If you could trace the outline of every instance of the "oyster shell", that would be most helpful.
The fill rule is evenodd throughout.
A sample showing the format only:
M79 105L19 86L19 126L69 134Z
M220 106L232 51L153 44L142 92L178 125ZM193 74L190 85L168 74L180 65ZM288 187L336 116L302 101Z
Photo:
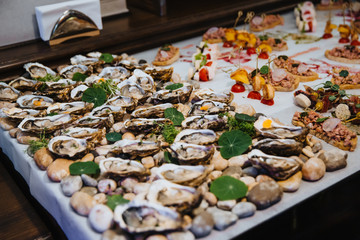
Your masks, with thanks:
M279 122L272 118L265 116L259 116L257 120L255 121L254 126L256 130L261 136L266 137L273 138L277 138L281 139L288 138L294 139L298 141L303 142L308 132L308 129L306 128L291 126L286 125Z
M66 157L70 157L70 158L84 154L87 152L88 148L86 139L81 139L65 136L56 136L58 137L54 137L49 141L48 146L49 151L59 156Z
M63 78L65 78L72 79L74 74L78 72L84 74L88 71L88 67L84 65L78 64L76 65L70 65L63 68L59 73Z
M107 158L100 161L99 164L101 174L111 174L123 177L136 176L142 176L149 175L149 172L140 162L132 160L125 160L121 158L117 158L111 157L112 158Z
M56 103L51 105L47 108L46 112L48 115L53 113L64 114L75 114L75 115L79 114L83 114L91 110L94 104L92 103L87 103L80 101L76 101L78 102L62 103Z
M7 109L7 108L2 110L3 112L6 116L7 117L14 120L23 120L24 118L35 117L39 116L41 112L39 110L29 109L24 109L13 107L15 108Z
M28 63L24 65L25 70L29 73L32 78L43 78L48 74L53 75L51 76L56 76L56 74L53 70L48 67L47 67L42 64L36 62L34 63Z
M130 76L130 73L126 68L118 66L116 67L106 67L102 70L98 76L101 78L110 79L118 79L123 80Z
M115 208L114 215L114 220L119 224L120 228L130 233L144 233L153 231L160 232L162 231L177 230L183 229L183 219L179 213L171 209L158 204L142 201L132 201L127 204L119 205Z
M293 139L279 139L265 138L253 144L253 149L258 149L267 154L281 156L289 157L290 156L298 155L302 152L303 144Z
M70 79L60 79L60 80L53 82L46 82L44 83L48 86L47 87L46 91L50 91L54 90L63 89L69 87L71 87L76 84L76 81L74 81Z
M30 91L34 89L36 84L38 83L38 81L29 79L23 77L19 77L9 82L9 86L10 86L18 90L24 91L29 90L31 90Z
M121 121L123 117L126 112L125 111L122 107L118 106L107 105L103 105L93 109L90 114L91 116L102 117L106 117L110 115L111 113L113 116L115 121Z
M158 68L148 67L145 69L145 73L149 74L155 81L162 82L169 82L171 79L173 72L173 67L166 69L162 68Z
M84 92L88 87L88 86L81 84L83 85L80 85L71 90L70 95L71 99L77 101L81 100L82 98L82 96Z
M0 100L7 101L15 101L19 97L21 93L19 91L5 83L4 82L0 82Z
M145 90L139 85L130 80L126 80L117 85L119 92L121 96L130 97L140 101L144 99L149 96L149 94L145 92Z
M69 128L58 130L60 131L55 132L54 136L67 136L75 138L83 138L89 140L87 141L94 139L102 139L103 136L105 136L106 131L105 129L91 128L73 127L69 127Z
M185 129L180 132L176 137L174 141L177 142L182 142L194 144L205 145L214 143L216 141L217 137L216 133L212 130L208 129Z
M178 103L185 103L188 101L193 90L193 86L187 83L183 83L184 86L180 88L173 90L165 90L167 89L160 90L156 92L149 98L149 102L154 104L165 103L171 103L175 104Z
M164 179L174 183L189 186L197 186L201 184L205 180L209 173L213 170L213 166L211 165L206 166L202 165L192 166L181 165L169 164L163 164L157 169L155 173L157 179Z
M178 142L174 142L170 147L170 148L178 160L180 164L185 165L196 165L203 164L209 162L213 155L215 151L215 147L213 145L207 146Z
M173 106L173 104L169 103L163 103L165 104L161 104L148 107L142 107L137 109L132 112L131 116L135 118L149 118L153 117L164 118L164 111L168 108L172 108Z
M104 127L109 128L113 125L114 121L112 114L111 114L107 117L97 117L89 115L76 120L73 124L74 126L79 127L87 127L98 128L102 128Z
M127 110L127 111L131 111L134 110L137 105L137 100L131 97L120 96L116 96L108 100L105 104L108 105L117 106Z
M154 132L158 132L163 128L159 125L164 124L172 124L172 121L166 118L151 118L153 119L145 118L133 118L135 119L130 119L125 121L124 124L125 128L129 131L143 133Z
M131 81L139 85L147 92L155 92L156 90L156 86L154 81L152 77L148 74L139 69L135 69L132 76L128 79Z
M205 115L201 116L194 116L185 118L185 119L182 123L182 127L184 128L197 129L210 129L215 131L219 130L223 130L226 126L227 122L227 118L225 116L221 117L218 115Z
M26 95L19 97L16 101L21 108L41 109L45 109L51 105L52 103L53 105L54 100L48 97L35 95Z
M64 125L71 123L74 119L68 114L59 114L59 115L43 117L31 117L23 119L18 126L19 129L23 131L35 132L39 133L44 132L44 131L49 133L64 127Z
M79 65L77 64L86 65L90 65L95 63L98 62L98 58L91 57L87 57L82 55L76 55L70 58L70 60L71 64L74 65Z
M218 93L208 88L204 88L202 89L196 90L194 94L195 96L193 100L194 101L208 100L213 101L220 102L224 103L229 104L231 103L234 97L233 93L232 92L224 93Z
M302 166L302 163L292 158L276 156L272 155L268 155L257 149L255 149L248 153L248 158L253 165L259 166L267 171L271 177L277 180L285 180L297 172L301 170Z
M173 183L164 179L160 179L152 183L146 196L146 199L150 202L156 203L168 207L175 207L178 211L182 212L187 210L188 211L197 205L198 205L201 199L200 194L195 188L181 185Z
M161 147L159 142L148 141L134 140L129 140L123 139L125 140L120 140L114 143L112 146L111 152L129 154L130 156L137 157L135 156L143 157L155 154L161 150Z
M226 104L219 102L212 101L208 100L201 100L201 101L194 103L191 108L189 112L190 117L191 116L198 115L205 115L222 113L226 112L230 110L230 107Z

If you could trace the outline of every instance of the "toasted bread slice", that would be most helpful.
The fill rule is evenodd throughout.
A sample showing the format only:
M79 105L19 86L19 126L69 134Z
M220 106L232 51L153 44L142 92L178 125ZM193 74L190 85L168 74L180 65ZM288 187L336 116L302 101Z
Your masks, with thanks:
M288 46L286 42L282 47L273 47L272 45L272 50L277 51L284 51L288 50Z
M208 40L203 39L203 41L206 41L210 44L222 43L223 41L223 39L219 38L215 38L217 39L206 39Z
M329 59L334 61L346 63L353 64L360 64L360 59L350 59L342 57L336 57L329 54L330 50L326 50L325 52L325 56Z
M318 73L317 73L313 71L312 70L312 75L308 76L297 75L293 74L288 71L287 72L296 78L300 79L299 80L299 82L308 82L313 81L319 78L319 77ZM273 67L276 68L281 68L279 67L278 67L274 62Z
M158 66L165 66L170 65L178 60L180 56L180 53L179 48L176 48L175 54L169 59L165 61L155 61L155 59L152 63L153 65ZM158 53L159 55L159 52Z
M280 86L274 86L273 84L273 86L275 90L275 91L284 92L290 92L296 89L297 89L298 86L300 81L298 77L295 76L295 80L293 86L292 84L291 88L287 88Z
M274 28L275 26L283 24L284 20L283 17L279 16L277 17L280 18L270 24L269 24L262 26L257 26L253 24L252 25L250 21L250 30L254 32L259 32L269 29Z
M339 84L340 89L360 89L360 84ZM334 85L335 83L334 79L331 79L331 81Z

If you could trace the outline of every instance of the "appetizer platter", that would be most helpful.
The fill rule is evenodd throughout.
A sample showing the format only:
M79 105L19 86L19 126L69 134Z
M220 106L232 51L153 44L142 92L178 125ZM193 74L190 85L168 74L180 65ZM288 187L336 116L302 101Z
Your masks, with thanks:
M294 12L280 16L254 17L250 23L250 30L272 32L256 34L243 29L212 27L202 36L132 55L92 52L73 56L66 65L51 69L40 63L32 62L24 65L24 74L11 81L0 83L1 117L0 146L27 182L33 195L54 217L70 239L109 239L115 235L129 238L150 239L154 237L173 239L204 239L231 238L239 235L360 170L360 163L355 159L358 153L357 134L343 122L353 118L352 124L357 125L360 102L355 89L358 85L357 62L346 62L328 58L327 50L334 48L353 48L358 52L357 46L339 45L337 33L331 39L323 39L304 44L281 37L270 37L279 30L296 33ZM328 14L317 13L317 29L311 32L321 38ZM333 17L333 23L340 24L343 18ZM242 85L241 91L234 91L234 84ZM252 98L250 92L257 92L261 98ZM318 85L330 91L319 92ZM348 106L348 112L340 109L342 105ZM258 30L251 24L263 27Z

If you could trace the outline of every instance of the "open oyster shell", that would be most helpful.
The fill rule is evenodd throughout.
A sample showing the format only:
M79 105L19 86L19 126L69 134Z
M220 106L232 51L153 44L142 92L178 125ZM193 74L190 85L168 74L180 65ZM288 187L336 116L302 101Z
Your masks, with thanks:
M191 108L189 112L189 116L200 115L205 115L222 113L226 112L230 110L230 107L226 104L219 102L212 101L208 100L201 100L201 101L194 103Z
M152 76L153 79L158 82L169 82L171 79L173 72L173 67L167 69L161 68L147 67L145 70L145 72L151 76Z
M24 118L35 117L39 116L42 113L38 110L30 109L24 109L13 107L15 108L8 109L4 109L2 110L3 112L6 116L7 117L14 120L19 121L23 120Z
M232 101L234 97L233 93L232 92L224 93L218 93L208 88L203 88L196 91L195 91L194 95L195 95L192 101L196 101L207 100L225 103L229 105Z
M130 80L125 80L117 85L119 92L121 96L130 97L136 99L137 101L141 101L148 97L149 95L141 86L134 82Z
M126 68L118 66L116 67L106 67L100 72L98 76L101 78L110 79L116 79L123 80L130 76L130 73Z
M129 79L129 81L131 81L139 85L147 92L155 92L156 90L156 85L152 77L148 74L139 69L135 69L132 76Z
M111 113L113 116L115 121L120 121L122 120L125 113L126 113L124 109L122 107L118 106L107 105L103 105L93 109L90 114L91 116L100 117L106 117L110 115Z
M172 108L173 106L173 104L169 103L163 103L165 104L161 104L148 107L142 107L137 109L132 112L131 116L135 118L153 118L155 117L160 118L164 118L164 111L168 108Z
M302 152L303 144L293 139L279 139L265 138L253 144L252 148L261 150L263 152L267 154L280 156L284 156L286 157L299 155Z
M172 104L181 103L185 103L188 101L193 90L193 86L187 83L184 83L184 86L180 88L173 90L165 90L167 89L157 91L149 98L149 102L154 104L165 103L174 103Z
M277 180L285 180L297 172L301 170L302 166L302 163L293 158L283 157L272 155L268 155L257 149L255 149L248 153L248 158L253 165L259 166L267 171L271 177Z
M34 90L35 86L38 82L38 81L33 80L22 77L19 77L9 82L9 86L10 86L18 90L24 91L29 90Z
M59 114L59 115L43 117L31 117L23 119L18 126L19 130L40 133L45 132L49 133L64 127L66 125L72 122L73 118L68 114Z
M191 166L171 164L163 164L155 171L156 179L164 179L174 183L189 186L198 186L205 180L208 175L213 169L213 165L204 166L204 165Z
M88 87L88 86L81 84L83 85L80 85L71 90L70 94L70 98L75 101L78 101L82 99L82 96L84 92Z
M104 128L109 128L113 125L114 121L112 114L111 114L107 117L97 117L89 115L76 120L73 124L74 126L79 127L84 127L101 128L106 127Z
M137 100L131 97L120 96L116 96L108 100L105 104L108 105L116 106L121 107L126 110L129 111L130 111L134 110L137 105Z
M82 55L76 55L70 58L70 60L71 64L74 65L79 65L77 64L86 65L90 65L96 63L98 60L98 58L87 57Z
M70 65L63 68L59 73L63 78L65 78L72 79L74 74L78 72L84 74L88 71L88 67L84 65L78 64L76 65Z
M151 118L153 119L147 118L133 118L135 119L130 119L125 121L124 124L125 127L128 131L140 133L157 132L161 131L161 124L172 124L172 121L166 118Z
M46 113L49 114L55 113L62 114L73 114L77 115L79 114L83 114L91 110L94 104L92 103L86 103L82 101L76 101L78 102L61 103L57 103L53 104L47 108Z
M28 63L24 65L25 70L29 73L32 78L43 78L48 74L53 75L51 76L56 76L56 74L53 70L48 67L47 67L42 64L36 62L34 63Z
M174 142L170 147L170 148L178 160L180 164L185 165L197 165L201 164L208 163L212 157L215 151L215 147L213 145L207 146L178 142Z
M215 142L217 138L217 137L216 133L212 130L208 129L186 129L182 131L176 136L176 137L174 141L177 142L182 142L194 144L203 145L211 144Z
M54 137L49 141L48 146L49 151L59 156L72 158L73 157L83 155L87 152L88 148L86 139L81 139L65 136L56 136L58 137Z
M148 141L134 140L129 140L123 139L125 140L120 140L116 142L113 145L113 149L110 151L117 153L123 153L128 154L135 157L137 156L139 157L143 157L155 154L161 150L161 147L159 142Z
M205 115L201 116L193 116L185 118L185 119L182 123L182 127L184 128L197 129L210 129L215 131L219 130L223 130L226 126L227 122L227 118L225 116L221 117L218 115Z
M160 179L152 183L146 196L146 199L150 202L157 203L167 207L175 207L178 211L182 212L188 210L188 211L197 205L198 205L201 199L200 194L195 188L176 184L164 179Z
M26 95L19 97L16 101L21 108L41 109L45 109L55 102L54 101L52 98L51 98L43 96L33 95Z
M106 130L105 128L101 129L96 128L76 127L71 127L65 129L61 129L55 132L54 135L57 136L67 136L75 138L83 138L90 142L96 141L100 142L105 135L106 134Z
M159 204L143 201L132 201L127 204L119 205L115 208L114 215L114 220L118 223L120 228L130 233L143 233L155 231L158 232L173 230L180 230L184 228L183 224L183 219L179 213L169 208L163 206Z
M140 162L132 160L125 160L121 158L120 158L110 157L112 158L107 158L100 161L99 164L100 169L101 173L106 175L109 174L118 176L122 177L137 176L141 176L150 175L149 170L144 167Z
M5 101L15 101L19 97L21 93L17 90L14 88L3 82L0 82L0 100Z

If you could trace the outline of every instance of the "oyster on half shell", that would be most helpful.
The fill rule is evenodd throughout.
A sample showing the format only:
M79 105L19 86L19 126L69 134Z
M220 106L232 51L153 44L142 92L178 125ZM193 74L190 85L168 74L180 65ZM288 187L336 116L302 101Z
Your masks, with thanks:
M35 95L26 95L19 97L16 101L21 108L41 109L45 109L51 105L52 103L53 105L54 100L48 97Z
M172 108L173 106L173 104L169 103L163 103L165 104L161 104L148 107L141 107L137 109L132 112L131 116L135 118L154 118L152 117L164 118L164 113L167 108Z
M133 118L135 119L130 119L125 121L124 124L125 128L129 131L133 132L146 133L154 131L154 132L158 132L163 128L159 125L166 124L172 124L172 120L165 118L151 118L153 119L147 118Z
M195 96L193 100L194 101L207 100L225 103L229 105L232 101L234 97L233 93L232 92L224 93L218 93L208 88L204 88L197 90L194 94Z
M209 100L201 100L201 101L194 103L191 108L189 112L189 116L200 115L205 115L222 113L226 112L230 110L230 108L227 104L219 102L217 102Z
M127 160L120 158L110 157L112 158L107 158L100 161L99 164L101 174L111 174L123 177L136 176L142 176L149 175L149 172L140 162L132 160Z
M180 142L174 142L170 147L175 156L178 160L180 164L185 165L197 165L207 163L210 161L215 151L215 147L213 145L207 146L186 143Z
M64 127L65 126L73 121L73 118L68 114L59 114L59 115L43 117L31 117L23 119L18 126L19 129L23 131L34 132L40 133L45 131L45 132L49 133Z
M34 90L35 86L38 82L39 81L28 79L23 77L19 77L9 82L9 86L10 86L18 90L24 90L22 91L31 90L29 91Z
M87 143L86 139L81 139L65 136L56 136L58 137L54 137L49 141L48 146L49 151L59 156L72 158L73 157L82 155L86 153L88 149Z
M227 118L225 116L221 117L218 115L205 115L201 116L193 116L185 118L186 119L182 122L182 126L183 128L196 129L210 129L215 131L219 130L223 130L226 126L227 122Z
M156 92L150 97L148 101L151 103L155 104L164 103L174 103L172 104L181 103L185 103L188 101L193 90L193 86L191 84L185 83L184 82L184 86L180 88L173 90L168 90L166 89L160 90Z
M281 156L289 157L290 156L296 156L300 154L302 152L303 144L293 139L279 139L265 138L253 144L252 148L261 150L263 152L267 154Z
M19 97L21 93L13 87L12 87L7 84L3 82L0 82L0 100L5 101L15 101Z
M180 132L176 137L174 141L175 142L182 142L194 144L205 145L214 143L216 141L217 137L216 133L212 130L208 129L185 129Z
M287 157L283 157L272 155L268 155L257 149L255 149L248 153L248 158L253 165L258 166L264 169L268 172L271 177L277 180L285 180L297 172L301 170L303 164L295 159Z
M47 67L42 64L36 62L34 63L28 63L24 65L25 70L29 73L32 78L43 78L48 74L53 75L51 76L56 76L56 74L53 70L48 67Z
M15 120L20 120L20 121L25 118L32 117L36 117L40 115L40 111L39 110L29 109L24 109L13 107L15 108L7 109L7 108L2 110L5 115L9 118Z

